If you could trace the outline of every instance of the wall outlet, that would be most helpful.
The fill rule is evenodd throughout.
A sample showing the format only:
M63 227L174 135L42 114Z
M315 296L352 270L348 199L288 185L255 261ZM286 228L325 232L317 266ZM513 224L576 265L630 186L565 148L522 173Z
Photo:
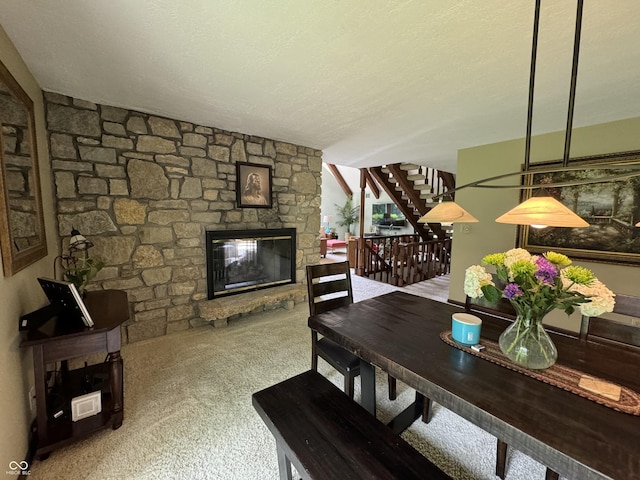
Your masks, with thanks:
M470 225L466 224L462 224L461 228L461 232L464 234L468 234L471 233L472 229Z
M28 396L29 404L31 412L31 413L35 413L36 409L36 403L35 386L33 386L29 389Z

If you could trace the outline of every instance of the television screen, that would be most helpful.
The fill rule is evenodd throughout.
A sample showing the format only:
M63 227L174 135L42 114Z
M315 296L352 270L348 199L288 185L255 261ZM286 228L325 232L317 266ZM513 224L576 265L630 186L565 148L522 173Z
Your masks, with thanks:
M391 203L385 204L372 204L372 222L374 225L389 226L405 226L405 217L395 204Z

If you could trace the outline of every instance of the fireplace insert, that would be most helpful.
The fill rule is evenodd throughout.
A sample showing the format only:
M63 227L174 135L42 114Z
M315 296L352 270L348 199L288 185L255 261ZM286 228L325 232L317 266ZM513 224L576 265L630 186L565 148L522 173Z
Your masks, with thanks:
M260 229L258 230L234 230L206 231L207 290L208 299L286 284L296 283L295 273L296 229Z

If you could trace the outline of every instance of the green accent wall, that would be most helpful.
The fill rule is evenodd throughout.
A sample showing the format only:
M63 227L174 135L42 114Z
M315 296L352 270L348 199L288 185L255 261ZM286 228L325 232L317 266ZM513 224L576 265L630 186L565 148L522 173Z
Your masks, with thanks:
M519 203L519 190L467 188L456 193L456 201L478 219L479 223L454 225L453 254L449 298L456 301L464 301L463 283L465 270L468 266L480 263L482 257L489 253L505 251L516 246L516 226L495 223L496 218ZM457 175L456 184L461 185L492 176L519 171L524 159L524 139L508 141L465 149L458 151ZM571 158L630 151L640 150L640 117L575 129L572 135ZM581 261L574 262L589 268L614 292L640 296L640 267ZM564 151L564 131L535 136L532 141L531 163L561 159ZM574 314L569 320L562 312L554 312L549 320L550 324L574 330L579 330L579 317ZM520 177L512 177L502 181L506 184L517 183Z

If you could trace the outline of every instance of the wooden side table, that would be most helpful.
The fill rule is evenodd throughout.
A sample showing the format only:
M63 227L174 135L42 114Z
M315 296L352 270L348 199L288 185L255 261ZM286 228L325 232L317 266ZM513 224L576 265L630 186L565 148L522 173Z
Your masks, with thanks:
M35 453L40 459L45 459L51 451L84 436L106 427L119 428L123 420L123 361L120 354L121 342L120 325L129 318L129 308L126 292L118 290L89 291L84 301L95 325L90 328L83 325L79 319L67 318L63 315L53 317L39 329L26 332L20 344L21 348L32 347L33 355L36 400L36 428L33 438ZM101 413L73 422L70 413L71 398L90 392L85 391L101 390ZM69 371L68 366L69 359L85 356L107 351L107 360L103 363ZM60 373L51 379L46 365L61 361Z

